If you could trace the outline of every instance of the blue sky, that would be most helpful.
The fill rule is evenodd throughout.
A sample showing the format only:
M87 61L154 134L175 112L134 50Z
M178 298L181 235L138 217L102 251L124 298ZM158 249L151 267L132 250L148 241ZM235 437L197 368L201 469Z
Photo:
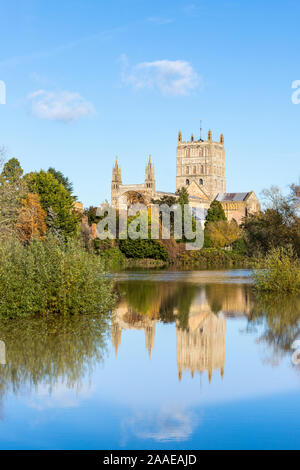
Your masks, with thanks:
M227 191L261 190L275 183L284 189L300 177L299 165L300 143L299 136L300 106L292 103L292 81L300 79L299 60L299 25L300 5L298 1L254 0L245 2L232 0L187 1L179 0L166 1L123 0L107 2L96 0L66 0L46 2L42 0L0 0L1 16L0 41L0 79L7 84L7 104L0 106L0 144L7 147L10 155L19 157L25 172L53 166L62 171L73 181L76 194L85 205L96 205L110 196L111 171L115 156L119 156L124 183L143 182L147 157L151 154L155 166L158 190L175 191L177 133L180 128L186 140L193 133L198 137L201 118L205 135L210 127L216 140L224 132L227 160Z

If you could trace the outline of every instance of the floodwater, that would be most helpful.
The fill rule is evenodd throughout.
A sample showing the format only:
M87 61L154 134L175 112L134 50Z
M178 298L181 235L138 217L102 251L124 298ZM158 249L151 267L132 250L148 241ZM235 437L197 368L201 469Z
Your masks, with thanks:
M0 449L265 449L300 449L300 365L292 343L300 337L300 299L296 297L272 296L258 296L254 294L248 270L226 271L135 271L118 273L113 277L121 299L111 317L36 318L0 321Z

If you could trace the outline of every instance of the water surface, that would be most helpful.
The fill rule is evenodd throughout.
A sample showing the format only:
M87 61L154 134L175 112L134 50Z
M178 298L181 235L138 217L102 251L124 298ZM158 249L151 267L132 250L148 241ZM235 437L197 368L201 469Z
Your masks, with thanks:
M279 296L259 297L254 295L248 270L227 271L138 271L117 273L114 277L120 299L112 317L91 317L18 319L0 322L0 432L0 449L218 449L235 448L300 448L300 369L292 361L292 342L300 336L300 298Z

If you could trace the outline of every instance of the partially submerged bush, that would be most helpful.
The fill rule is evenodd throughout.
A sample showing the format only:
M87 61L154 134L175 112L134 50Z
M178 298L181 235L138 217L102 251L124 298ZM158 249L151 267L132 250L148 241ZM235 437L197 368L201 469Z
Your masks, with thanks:
M27 314L45 314L50 313L67 314L100 313L111 308L114 298L111 284L103 275L103 262L100 257L86 252L79 242L70 239L66 244L54 238L50 238L45 241L35 240L27 246L23 246L20 242L13 240L5 242L0 246L0 316L16 317Z
M200 250L196 250L186 251L179 255L177 262L178 264L188 268L206 269L217 268L245 268L252 267L253 263L247 256L238 253L233 251L227 251L223 249L211 248L204 248Z
M254 271L253 275L255 286L258 290L265 291L299 292L300 292L300 263L292 248L273 248L267 255L264 261L264 265L265 269Z

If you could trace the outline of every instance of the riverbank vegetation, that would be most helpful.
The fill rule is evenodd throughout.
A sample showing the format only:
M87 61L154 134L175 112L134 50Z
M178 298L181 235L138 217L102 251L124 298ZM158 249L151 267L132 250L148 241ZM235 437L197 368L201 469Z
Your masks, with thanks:
M75 209L75 197L72 192L72 187L67 178L55 170L35 172L24 175L20 163L15 159L11 159L2 164L0 175L0 316L9 318L33 314L98 314L108 310L113 306L115 298L112 289L112 285L104 275L105 263L102 256L97 256L93 250L88 250L82 232L82 217Z
M273 248L266 256L264 260L264 265L263 269L254 270L253 277L256 288L261 291L271 292L274 291L279 291L283 293L295 293L300 292L300 262L292 247L287 248L279 247L277 248Z

